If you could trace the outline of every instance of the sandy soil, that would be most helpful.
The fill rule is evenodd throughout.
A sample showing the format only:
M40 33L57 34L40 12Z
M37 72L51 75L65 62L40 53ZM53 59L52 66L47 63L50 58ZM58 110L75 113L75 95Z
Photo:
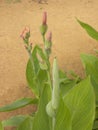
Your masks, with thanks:
M43 4L39 4L38 2L31 0L21 0L21 2L8 4L4 0L0 0L0 106L5 105L3 104L9 103L16 99L20 98L24 96L25 97L33 96L27 87L27 84L25 74L26 62L27 64L28 56L26 51L24 48L23 42L20 38L20 34L23 29L25 26L29 26L31 29L31 35L32 33L31 41L34 43L39 43L42 47L42 41L41 36L39 30L39 26L41 23L42 17L42 13L43 11L47 11L48 15L48 22L49 30L51 30L53 34L53 45L51 63L54 56L57 56L60 68L67 70L73 69L76 73L82 76L83 76L83 70L80 59L80 53L93 53L94 48L98 49L98 44L95 40L91 39L79 25L76 21L75 17L90 24L98 30L98 0L47 0L47 4L43 2ZM17 113L22 114L29 112L31 112L33 108L29 107L25 108L27 109L23 109L9 113L0 113L0 119L5 119L10 116L12 115L16 115Z

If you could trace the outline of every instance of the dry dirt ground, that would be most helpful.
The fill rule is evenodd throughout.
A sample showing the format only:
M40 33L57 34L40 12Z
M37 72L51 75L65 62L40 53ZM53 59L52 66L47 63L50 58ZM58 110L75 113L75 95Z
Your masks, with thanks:
M20 38L20 34L23 29L25 26L29 26L31 30L31 41L34 43L39 43L42 47L42 39L39 31L39 27L41 23L43 11L47 11L48 15L48 22L49 30L51 30L53 34L53 47L52 51L53 51L51 60L51 64L54 56L57 56L60 68L61 68L66 71L67 70L73 70L78 74L82 76L83 76L83 71L82 65L80 59L80 53L93 53L94 48L98 49L98 43L94 40L89 37L84 30L80 27L75 18L76 17L83 21L87 22L98 30L98 0L47 0L47 3L44 3L40 4L35 0L21 0L21 2L15 3L8 3L7 0L6 1L2 0L0 0L0 106L11 102L16 99L20 98L24 96L25 97L33 96L27 87L27 84L25 74L26 64L28 59L28 55L24 47L22 39ZM16 115L17 113L22 114L33 111L31 107L28 107L25 109L18 110L10 113L0 113L0 119L5 119L10 116L12 115Z

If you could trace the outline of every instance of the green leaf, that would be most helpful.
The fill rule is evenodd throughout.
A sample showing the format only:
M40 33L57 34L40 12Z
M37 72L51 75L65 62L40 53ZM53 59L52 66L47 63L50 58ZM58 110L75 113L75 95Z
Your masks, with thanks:
M78 83L82 80L80 76L79 76L72 70L70 71L69 72L69 78L70 76L72 80L73 79L76 83Z
M29 60L27 64L26 72L26 76L27 80L29 86L36 95L39 96L40 89L39 91L40 88L40 83L39 82L40 78L42 77L38 78L37 77L42 69L42 65L45 67L43 69L47 70L45 69L47 68L46 59L42 49L37 45L36 45L33 50L32 55L34 64L35 72L36 75L35 76L33 70L32 65L30 59ZM44 70L42 71L45 73L46 73ZM42 62L45 64L40 63ZM39 80L35 80L38 79L39 79Z
M64 97L64 101L70 111L72 118L72 130L92 130L93 123L94 119L95 111L95 97L93 88L90 82L90 78L89 77L87 78L86 79L82 81L70 90Z
M16 109L21 108L30 104L34 104L38 103L38 99L34 98L36 99L28 98L23 98L21 99L20 99L8 105L4 106L0 108L0 112L4 112L11 111Z
M40 66L39 68L39 63L36 55L37 51L37 46L35 46L34 50L33 48L32 56L34 61L32 62L34 62L34 66L35 70L34 69L33 71L33 69L30 59L28 61L26 69L26 78L29 86L33 92L37 95L39 95L39 93L38 86L36 82L36 77L35 79L36 75L35 74L34 76L34 70L35 71L36 74L39 72Z
M85 29L89 36L98 41L98 30L97 32L94 28L87 24L77 19L78 22L81 26L82 27Z
M98 121L97 119L94 123L93 129L98 129Z
M94 86L96 98L96 102L98 102L98 58L96 56L88 54L82 54L81 57L83 63L86 73L86 75L90 75L91 77L91 81L93 86Z
M39 101L39 105L38 110L34 118L33 123L33 129L31 130L52 130L50 129L51 125L51 120L49 116L47 115L46 110L46 106L50 100L51 94L51 90L49 85L47 84L46 84L43 89L43 91Z
M96 114L95 119L97 119L98 121L98 107L96 107Z
M98 100L96 103L96 107L98 107Z
M25 119L19 126L17 130L34 130L32 129L33 125L33 118L31 117L29 117Z
M64 96L68 93L66 92L70 92L68 91L73 88L76 84L76 82L77 81L73 80L67 78L64 82L60 84L60 90L62 94L62 96Z
M59 72L60 84L64 83L66 80L67 78L68 80L66 73L62 72L64 71L59 70Z
M72 125L72 121L70 112L66 105L65 105L63 100L61 98L60 102L59 107L57 111L55 123L55 127L54 130L73 130L71 129Z
M78 82L76 81L80 81L77 79L79 79L77 75L74 73L74 79L67 78L69 77L65 74L67 73L65 73L60 70L59 72L60 84L60 90L62 94L62 96L65 96L67 92L75 86Z
M20 125L27 117L28 116L19 115L18 116L14 116L6 120L2 121L2 122L3 127L11 126L15 126L16 127Z
M37 78L39 83L39 96L40 96L43 90L44 85L46 84L48 80L47 73L45 70L41 70L40 68Z
M0 124L0 130L4 130L2 123L1 121Z
M41 63L39 64L41 69L43 70L47 70L48 68L47 64L43 62L44 63Z

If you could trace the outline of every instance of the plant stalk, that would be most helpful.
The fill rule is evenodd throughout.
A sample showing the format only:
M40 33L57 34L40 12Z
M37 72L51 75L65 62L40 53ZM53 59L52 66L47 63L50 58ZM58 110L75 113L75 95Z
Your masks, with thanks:
M55 117L53 117L52 122L52 130L56 129L55 128Z

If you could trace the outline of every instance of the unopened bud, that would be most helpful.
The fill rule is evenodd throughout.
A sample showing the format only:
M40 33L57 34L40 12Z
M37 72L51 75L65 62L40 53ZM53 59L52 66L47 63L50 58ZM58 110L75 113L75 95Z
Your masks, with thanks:
M45 25L47 24L47 12L44 12L43 15L42 24Z
M42 35L45 35L46 32L48 27L47 24L47 12L44 12L43 14L42 25L40 27L40 31Z
M20 36L21 36L22 40L23 39L26 44L28 44L30 35L30 29L27 27L25 27L25 28L22 32Z
M24 39L26 36L26 34L30 32L30 29L27 27L25 27L20 36L21 37Z

